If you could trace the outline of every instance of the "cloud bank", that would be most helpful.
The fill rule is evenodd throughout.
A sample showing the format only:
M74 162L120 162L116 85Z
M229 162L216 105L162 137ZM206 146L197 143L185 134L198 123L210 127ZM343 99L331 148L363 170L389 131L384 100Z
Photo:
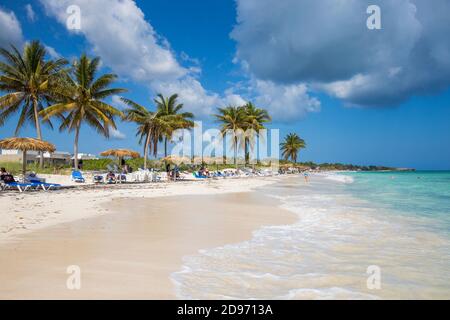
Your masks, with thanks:
M349 0L345 1L325 0L237 0L237 24L230 36L237 42L237 58L255 78L265 81L270 81L279 85L296 85L304 83L341 99L348 104L364 106L381 106L398 104L414 95L432 93L448 87L450 83L450 21L448 14L450 10L450 1L444 0L427 1L423 0L379 0L374 3L370 0ZM365 9L373 3L381 7L382 30L368 30L366 23L368 16Z

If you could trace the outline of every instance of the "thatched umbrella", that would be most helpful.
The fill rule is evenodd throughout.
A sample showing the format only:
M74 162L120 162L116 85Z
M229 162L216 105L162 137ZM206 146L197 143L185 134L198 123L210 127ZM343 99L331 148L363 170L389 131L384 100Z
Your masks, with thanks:
M99 155L106 157L110 156L117 157L119 162L119 167L121 164L121 160L124 158L139 158L140 156L140 154L139 153L132 150L124 149L111 149L103 152Z
M173 163L178 165L182 163L189 164L191 163L191 159L189 157L183 156L170 155L162 159L164 161L169 163Z
M29 151L50 152L54 152L56 149L54 145L48 142L40 140L33 138L19 138L15 137L13 138L9 138L0 140L0 148L4 149L13 150L21 150L23 154L23 168L22 166L23 174L23 179L25 179L27 159L26 158L26 152Z

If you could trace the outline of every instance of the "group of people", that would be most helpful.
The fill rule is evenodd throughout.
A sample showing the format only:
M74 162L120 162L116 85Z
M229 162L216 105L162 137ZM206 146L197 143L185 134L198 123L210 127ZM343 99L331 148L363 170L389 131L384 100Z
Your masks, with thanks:
M132 173L132 169L128 164L124 164L122 168L122 172L116 175L113 171L109 171L106 176L106 182L109 183L115 183L118 181L122 181L126 180L126 174L131 173Z
M105 177L101 175L97 175L93 178L95 183L105 183L103 182L110 184L116 183L119 181L121 182L126 181L126 176L128 173L132 173L133 169L128 165L124 164L120 173L114 173L114 171L119 171L117 170L111 169L110 168Z
M170 179L176 181L179 177L180 179L180 170L178 166L179 165L174 165L173 169L171 169L171 165L168 163L166 166L166 172L169 180Z

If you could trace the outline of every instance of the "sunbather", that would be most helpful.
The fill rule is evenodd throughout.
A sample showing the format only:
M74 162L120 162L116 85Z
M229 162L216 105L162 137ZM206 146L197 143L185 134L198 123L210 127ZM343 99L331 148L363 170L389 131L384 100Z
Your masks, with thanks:
M116 178L115 174L111 171L110 170L106 176L106 179L107 183L114 183L116 182Z
M6 170L3 166L0 170L0 180L4 182L5 183L10 183L15 182L15 180L13 176L8 172Z

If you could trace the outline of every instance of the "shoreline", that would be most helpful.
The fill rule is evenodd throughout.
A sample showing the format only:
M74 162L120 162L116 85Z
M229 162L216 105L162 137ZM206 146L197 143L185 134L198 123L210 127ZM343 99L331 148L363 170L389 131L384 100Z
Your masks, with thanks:
M0 276L0 299L47 299L51 298L74 299L115 299L119 298L132 299L176 299L175 286L170 277L172 273L181 270L183 256L195 254L200 250L244 241L250 239L254 231L266 225L280 225L294 223L297 215L281 208L271 199L259 196L257 192L236 191L218 194L212 192L207 195L192 195L146 198L129 198L113 199L109 202L101 204L110 214L59 224L19 236L7 243L0 243L0 256L9 257L7 261L0 261L2 272ZM66 267L70 265L79 265L83 274L81 290L68 290L65 285L67 276Z

